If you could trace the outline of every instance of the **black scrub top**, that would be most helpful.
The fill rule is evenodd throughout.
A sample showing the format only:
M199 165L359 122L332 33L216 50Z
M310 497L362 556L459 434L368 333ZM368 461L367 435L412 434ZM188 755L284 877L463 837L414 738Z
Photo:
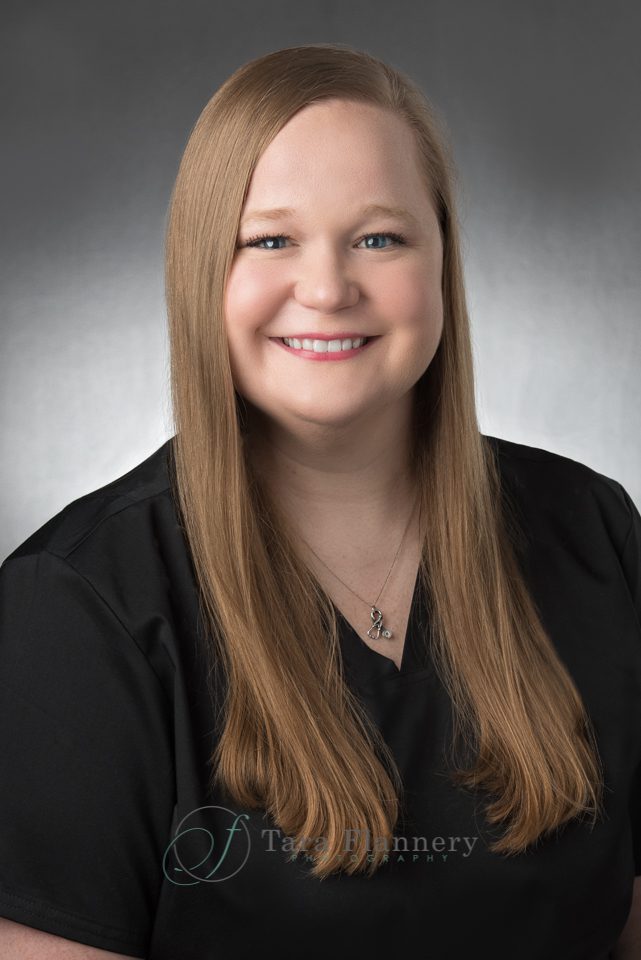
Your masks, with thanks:
M596 731L605 777L605 819L572 823L525 853L508 858L490 853L488 843L502 834L483 819L484 798L451 786L446 775L445 752L452 730L451 706L423 643L429 607L417 580L401 668L365 644L338 613L346 678L389 744L404 780L406 801L387 860L373 877L340 875L316 881L305 859L292 860L290 843L263 811L236 808L206 788L217 728L196 636L200 626L193 571L169 489L168 441L121 478L70 503L13 551L0 568L2 626L0 638L0 916L82 943L147 960L252 960L262 952L284 958L385 958L410 949L441 960L487 957L503 960L605 960L629 914L634 877L641 873L641 516L620 483L562 455L488 436L498 452L502 478L515 502L526 539L522 565L543 621L583 698Z

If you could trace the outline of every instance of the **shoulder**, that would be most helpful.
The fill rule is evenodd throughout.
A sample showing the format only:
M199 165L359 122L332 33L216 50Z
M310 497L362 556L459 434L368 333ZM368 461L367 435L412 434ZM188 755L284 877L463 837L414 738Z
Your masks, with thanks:
M159 692L158 680L168 700L173 689L175 609L191 612L192 592L189 559L173 503L170 480L171 438L123 475L67 504L16 548L0 565L0 632L3 642L2 665L5 678L12 670L16 686L27 683L22 672L25 665L38 663L38 674L45 688L51 679L56 685L74 681L71 669L59 676L62 664L75 664L75 676L93 676L97 685L106 689L118 679L126 662L141 684ZM67 699L71 703L77 699L76 692Z
M606 537L620 553L635 522L636 509L629 495L620 482L582 462L557 452L488 435L482 435L495 453L503 488L521 521L540 536L552 527L560 538L571 538L574 532L586 537Z
M70 502L30 535L7 556L4 563L45 551L65 560L71 560L72 556L83 552L83 548L111 533L116 536L119 528L134 525L139 517L167 499L170 489L168 459L172 437L151 454L124 474Z
M9 619L16 636L21 635L28 620L66 624L67 635L79 633L81 622L85 638L101 623L103 634L123 646L131 636L149 657L155 648L149 623L154 619L170 619L175 602L174 592L190 582L188 553L174 506L170 480L170 439L123 475L67 504L16 548L0 565L0 592L4 618Z

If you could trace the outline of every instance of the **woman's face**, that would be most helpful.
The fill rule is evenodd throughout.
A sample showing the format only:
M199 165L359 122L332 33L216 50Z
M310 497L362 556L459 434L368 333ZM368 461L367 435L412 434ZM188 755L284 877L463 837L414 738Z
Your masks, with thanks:
M376 106L335 99L310 105L297 113L266 148L255 169L241 217L237 249L225 293L225 319L234 385L246 400L284 428L299 430L302 423L340 427L358 424L392 404L399 406L429 365L439 344L442 328L442 246L437 220L417 165L413 135L404 120ZM281 338L296 338L302 348L305 340L344 340L359 337L373 337L362 349L336 351L333 343L322 353L284 347ZM258 234L272 238L249 244ZM396 210L366 210L373 205ZM274 208L289 208L277 215Z

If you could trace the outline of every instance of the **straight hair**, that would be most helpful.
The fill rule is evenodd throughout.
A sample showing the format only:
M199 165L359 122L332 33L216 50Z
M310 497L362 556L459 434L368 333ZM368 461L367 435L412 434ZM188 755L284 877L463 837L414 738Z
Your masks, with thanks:
M514 856L575 817L602 813L602 771L594 732L577 688L546 633L517 557L524 540L509 493L502 485L496 450L477 427L473 363L454 198L455 170L439 119L421 89L399 70L347 44L317 43L280 49L240 66L211 97L194 125L180 163L168 213L165 254L172 407L176 431L170 449L172 492L190 553L199 597L209 692L220 730L211 762L210 786L245 808L263 808L313 863L312 874L320 879L337 872L373 874L384 860L385 850L369 851L366 833L390 842L403 805L403 783L390 749L345 680L335 608L297 550L295 532L251 465L243 405L232 379L224 319L224 291L235 253L240 219L251 176L263 151L288 121L302 108L332 97L376 106L406 120L413 133L422 176L439 222L443 251L443 331L434 359L414 387L412 466L419 485L420 581L431 611L426 642L436 671L451 700L453 720L449 776L456 787L485 793L487 822L506 828L489 850ZM357 844L345 850L346 830L356 830ZM224 697L214 676L224 675ZM322 836L322 851L309 843Z

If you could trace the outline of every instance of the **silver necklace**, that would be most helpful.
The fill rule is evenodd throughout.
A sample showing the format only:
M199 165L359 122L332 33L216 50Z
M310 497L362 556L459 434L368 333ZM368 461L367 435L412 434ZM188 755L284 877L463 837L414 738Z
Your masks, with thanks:
M371 608L370 617L372 621L372 625L367 632L367 636L374 640L378 640L381 635L386 639L391 639L393 636L393 632L383 625L383 614L377 605L380 597L390 576L399 553L408 531L415 509L418 498L418 493L404 532L386 578L376 600L373 604L366 601L352 590L348 585L329 568L308 543L304 539L303 541L324 567L350 591L355 596L364 603Z

